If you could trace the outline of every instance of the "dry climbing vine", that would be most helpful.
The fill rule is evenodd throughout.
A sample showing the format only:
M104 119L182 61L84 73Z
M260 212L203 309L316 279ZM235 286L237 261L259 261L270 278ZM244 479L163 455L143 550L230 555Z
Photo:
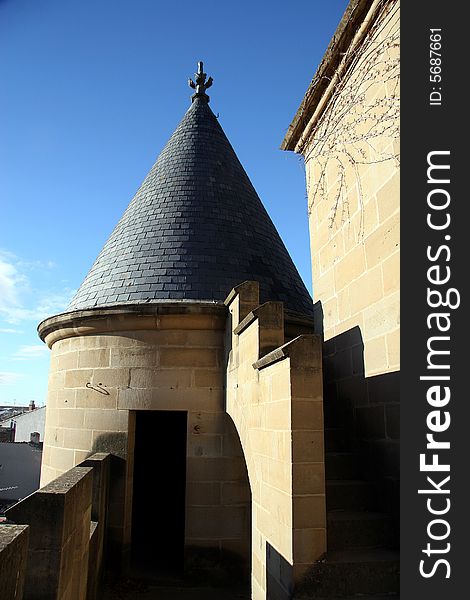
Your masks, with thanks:
M356 185L362 217L363 199L361 184L361 173L366 166L387 161L396 161L399 165L399 155L393 143L399 136L399 6L395 0L383 0L375 23L360 44L345 55L344 60L348 67L337 79L326 109L319 118L306 145L305 162L314 161L315 182L308 192L310 214L313 203L328 197L331 204L329 227L339 218L341 224L350 218L347 191ZM334 181L328 181L327 171L333 175Z

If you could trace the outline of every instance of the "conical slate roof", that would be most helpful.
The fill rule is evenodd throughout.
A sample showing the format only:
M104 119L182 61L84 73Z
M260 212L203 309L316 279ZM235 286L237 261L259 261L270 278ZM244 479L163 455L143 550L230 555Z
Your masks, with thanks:
M308 315L312 315L312 301L282 241L219 123L209 106L207 95L198 93L193 95L193 102L121 218L68 307L68 311L123 304L134 304L167 301L199 301L222 302L233 287L246 280L259 281L261 301L281 300L289 310Z

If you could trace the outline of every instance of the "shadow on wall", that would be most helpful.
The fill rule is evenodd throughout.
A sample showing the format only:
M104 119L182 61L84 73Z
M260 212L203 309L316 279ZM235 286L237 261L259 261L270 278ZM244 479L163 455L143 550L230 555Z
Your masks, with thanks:
M121 568L124 539L124 514L126 481L127 432L106 432L95 439L90 456L96 453L111 453L110 462L109 499L107 512L106 533L106 559L107 569L111 572L115 571L119 572Z
M266 541L266 600L290 600L293 592L293 566L272 546Z
M353 449L359 456L359 476L375 483L378 495L377 499L378 509L388 512L398 522L399 514L399 443L400 435L399 422L400 400L400 372L389 372L379 375L365 377L364 344L360 327L357 326L323 342L324 406L326 437L329 429L340 428L344 435L345 449ZM323 335L323 313L321 302L316 302L315 307L316 333Z

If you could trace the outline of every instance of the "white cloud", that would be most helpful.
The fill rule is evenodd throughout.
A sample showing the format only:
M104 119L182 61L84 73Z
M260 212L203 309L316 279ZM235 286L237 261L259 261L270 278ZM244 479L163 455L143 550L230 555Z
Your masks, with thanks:
M8 258L4 254L0 256L0 311L7 312L10 307L17 306L19 303L19 291L25 283L25 279L17 270L14 264L6 259Z
M15 334L22 334L25 333L21 330L16 329L12 328L0 328L0 333Z
M24 377L24 373L10 372L0 372L0 385L7 385L15 383L20 379Z
M44 344L34 344L30 345L25 345L21 346L17 352L15 352L13 356L14 360L27 360L45 357L48 355L48 347Z
M55 264L52 260L45 263L38 261L28 262L17 259L11 252L0 251L0 316L8 323L13 324L28 320L38 322L48 317L61 312L65 309L74 293L73 289L67 288L49 293L32 289L29 280L24 273L25 270L50 268L54 268ZM29 306L25 305L25 299L28 300ZM5 332L14 332L10 328L4 328L10 330Z

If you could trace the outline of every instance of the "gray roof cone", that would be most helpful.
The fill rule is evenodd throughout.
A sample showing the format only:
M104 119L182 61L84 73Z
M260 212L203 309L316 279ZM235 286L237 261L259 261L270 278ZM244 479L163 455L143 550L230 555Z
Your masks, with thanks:
M134 304L167 301L199 301L222 302L233 287L246 280L259 281L261 301L274 300L283 301L287 309L306 315L312 316L312 301L282 241L219 123L208 104L208 98L203 89L194 95L191 105L121 218L68 307L68 311L123 304Z

